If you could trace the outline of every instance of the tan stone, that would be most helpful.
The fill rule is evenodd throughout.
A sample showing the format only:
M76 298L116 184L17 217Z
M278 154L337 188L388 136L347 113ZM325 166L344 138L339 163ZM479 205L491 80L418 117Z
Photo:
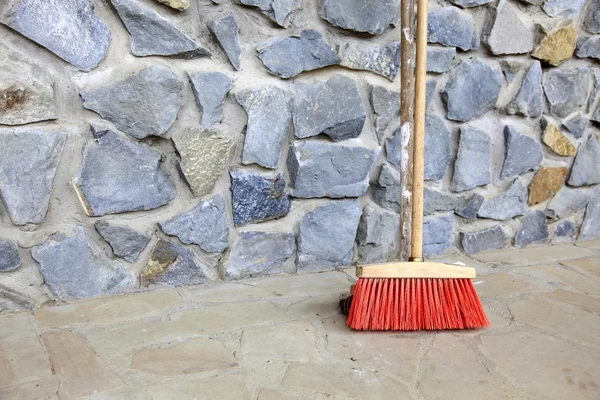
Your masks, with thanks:
M143 395L134 398L142 400L214 400L249 400L253 398L252 393L245 388L246 376L242 373L221 375L214 377L208 377L200 379L194 377L186 381L177 380L143 389L137 388L136 393L143 391Z
M600 240L590 240L588 241L581 241L576 243L576 245L582 247L600 251Z
M574 143L561 131L552 123L548 123L544 132L542 139L544 143L554 151L558 155L571 157L576 155L577 149Z
M521 266L556 262L570 259L586 257L594 255L594 251L577 247L571 244L559 244L550 246L533 247L522 249L507 249L477 254L473 257L483 262L498 264L511 264L515 266Z
M261 389L258 395L258 400L295 400L298 398L282 394L281 392L269 389Z
M592 257L574 260L569 260L561 262L561 264L578 271L593 278L600 279L600 256L595 256L597 257ZM600 295L600 293L597 294Z
M527 394L523 398L540 399L567 399L571 400L600 398L600 364L596 358L588 352L572 345L565 341L550 336L527 332L517 332L508 334L481 336L481 342L479 346L482 353L494 363L498 372L504 376L513 384Z
M517 273L521 273L539 278L553 283L557 283L569 286L581 291L593 294L600 293L600 284L594 280L582 274L559 267L544 265L536 266L518 269Z
M176 9L180 11L183 11L189 8L190 2L189 0L157 0L157 1L170 7Z
M293 303L286 308L287 311L294 314L299 317L304 318L321 318L339 314L339 301L344 296L336 295L330 295L328 296L324 295L308 298L306 298Z
M600 315L600 297L594 297L569 291L563 290L557 290L544 296L545 297L553 300L557 300L581 308L586 311L596 314Z
M167 308L182 305L182 300L175 290L163 290L157 291L116 296L74 302L68 305L44 308L33 311L40 327L58 327L79 324L95 325L100 324L113 324L125 321L129 321L145 317L153 313L158 313Z
M559 27L545 34L537 48L530 54L534 57L547 62L554 66L557 66L572 56L576 47L577 35L575 26L572 22L565 26Z
M550 198L564 185L568 171L568 167L541 167L536 173L529 187L529 205L533 205L541 203Z
M504 296L508 296L528 292L537 292L541 290L531 283L523 279L507 273L499 273L497 274L491 274L477 277L475 281L475 287L478 294L481 298Z
M65 330L44 334L40 337L49 355L53 370L60 380L59 398L64 399L80 399L95 393L105 391L123 385L124 381L117 375L103 366L94 353L85 343L81 337Z
M0 399L13 400L58 400L57 392L59 387L59 381L54 377L40 380L2 388L0 386Z

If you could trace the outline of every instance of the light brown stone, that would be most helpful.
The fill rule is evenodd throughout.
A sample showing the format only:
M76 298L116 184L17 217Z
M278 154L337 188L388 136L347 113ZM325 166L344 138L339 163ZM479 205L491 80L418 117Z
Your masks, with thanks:
M580 273L556 266L542 265L518 269L517 273L529 275L552 283L562 284L576 289L580 291L592 294L596 294L600 293L600 283Z
M557 154L561 156L565 156L569 157L577 155L577 149L574 143L559 129L555 125L548 122L542 138L543 142L549 147Z
M190 2L189 0L156 0L159 2L179 11L183 11L189 8Z
M143 400L233 400L252 400L252 392L245 388L246 376L242 373L236 373L203 378L201 379L194 377L186 381L176 380L172 380L162 384L148 387L144 389L140 388L135 388L132 397L121 397Z
M576 243L576 245L582 247L600 251L600 240L590 240L588 241L581 241Z
M561 264L578 271L593 278L600 279L600 256L595 256L597 257L592 257L574 260L570 260L564 261ZM600 293L597 294L600 295Z
M483 262L498 264L511 264L514 266L520 266L558 262L564 260L586 257L594 255L594 251L577 247L571 244L559 244L550 246L533 247L522 249L506 249L498 251L487 252L474 255L475 258Z
M491 274L477 277L475 280L475 287L478 294L481 298L491 297L508 296L528 292L537 292L542 290L528 281L507 273L500 273L496 274Z
M286 308L287 311L294 314L299 317L304 318L321 318L339 314L339 303L341 296L339 295L324 295L308 298L306 298L293 303Z
M54 377L40 380L2 388L0 386L0 399L13 400L59 400L57 393L59 386L59 381Z
M532 52L532 56L541 60L549 63L554 66L557 66L572 56L576 48L577 36L575 25L572 22L565 26L559 27L545 34L538 47Z
M283 394L281 392L269 389L261 389L261 390L258 395L258 400L297 400L297 398Z
M550 198L564 185L568 171L568 167L544 167L542 166L536 173L529 187L529 199L528 204L533 205L541 203Z
M80 399L95 393L106 391L123 385L124 381L117 375L103 366L95 354L85 343L81 337L66 330L49 333L41 335L42 342L49 355L53 370L60 380L59 398L64 399Z
M569 291L563 290L557 290L544 296L549 299L555 300L573 305L582 309L589 312L600 315L600 297L594 297Z

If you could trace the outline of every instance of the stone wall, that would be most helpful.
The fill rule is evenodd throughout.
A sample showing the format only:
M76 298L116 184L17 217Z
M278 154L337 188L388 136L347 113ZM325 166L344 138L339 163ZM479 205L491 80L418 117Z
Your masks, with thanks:
M400 186L399 55L398 0L327 0L201 0L7 0L0 8L0 312L39 306L45 302L117 293L161 285L181 286L270 274L310 272L396 258L398 249ZM595 125L600 119L600 70L595 68L600 52L600 2L549 0L541 5L504 0L498 2L454 0L453 4L431 2L427 129L425 254L435 256L461 251L469 253L554 240L588 239L600 235L600 143Z

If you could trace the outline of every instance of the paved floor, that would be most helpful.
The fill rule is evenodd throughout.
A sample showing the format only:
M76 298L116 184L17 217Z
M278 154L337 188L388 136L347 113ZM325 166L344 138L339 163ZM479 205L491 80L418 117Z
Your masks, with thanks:
M461 256L449 257L444 261L461 261L477 268L480 274L475 283L493 326L483 330L423 333L358 333L348 330L337 310L337 301L353 281L352 270L291 277L279 277L199 287L155 291L48 307L28 313L0 316L0 399L236 399L570 399L600 399L600 240L573 245L567 244L483 254L471 260Z

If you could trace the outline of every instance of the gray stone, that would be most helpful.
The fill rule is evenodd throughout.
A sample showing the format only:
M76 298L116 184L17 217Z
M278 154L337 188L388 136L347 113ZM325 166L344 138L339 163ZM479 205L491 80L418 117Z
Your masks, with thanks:
M199 57L210 57L210 53L169 21L151 9L141 5L137 0L110 0L119 15L131 37L131 53L137 56L174 56L189 59Z
M160 227L167 235L176 236L185 244L194 244L199 246L203 250L210 253L221 253L228 247L229 237L229 223L225 203L221 195L217 195L206 201L202 201L189 211L175 217L166 222L159 223Z
M427 66L426 68L427 72L438 73L442 73L447 72L451 68L454 58L456 54L456 48L440 48L436 47L428 46L427 51Z
M429 79L431 80L427 80L426 87L426 110L429 109L429 105L430 105L433 98L436 93L437 85L437 80L433 79Z
M208 28L226 54L231 63L236 70L240 69L241 48L239 42L239 27L232 12L229 12L222 17L208 21Z
M263 14L269 18L278 25L285 28L289 27L294 14L301 6L300 0L236 0L237 3L248 6L259 8Z
M484 36L484 40L493 54L498 55L530 53L534 47L534 34L530 28L525 24L516 8L506 0L501 0L498 4L496 8L490 8L489 15L488 25L484 28L486 32Z
M115 256L122 258L131 263L135 262L150 240L150 237L144 234L138 232L128 227L115 225L109 223L105 221L97 221L94 225L99 234L108 242L112 249Z
M329 197L336 198L361 196L366 192L368 185L368 175L375 161L379 155L379 150L356 146L347 146L316 141L296 141L290 147L287 163L292 189L292 196L300 198Z
M304 215L298 223L298 237L297 266L300 271L311 271L349 265L352 260L352 252L362 210L359 200L344 200L342 201L332 201Z
M581 107L586 102L588 94L588 89L590 85L590 78L589 69L585 67L570 68L572 69L554 68L545 73L543 79L543 85L545 93L549 103L550 113L559 118L564 118Z
M424 220L423 227L423 255L426 257L438 256L446 253L454 247L454 234L455 230L454 221L454 217L451 213L440 217L429 217Z
M15 130L7 129L0 129L0 192L0 196L5 205L12 222L17 225L24 225L28 223L42 223L47 213L54 179L67 136L64 132L52 130L44 130L37 128L23 128Z
M484 201L484 197L479 194L473 194L468 200L464 200L460 203L455 212L458 215L466 219L473 221L477 218L477 214L480 208Z
M192 84L196 101L202 113L201 122L201 127L208 127L220 123L223 117L222 113L222 109L225 98L232 86L233 82L231 78L224 74L217 72L199 72L188 75Z
M500 225L495 225L495 226L475 232L460 232L460 238L461 244L465 253L469 255L492 249L501 249L507 246L509 242L508 237Z
M515 246L519 248L523 248L532 243L543 242L548 240L549 236L548 227L546 221L546 216L541 210L532 210L527 213L523 219L522 223L517 232L515 238Z
M223 265L223 274L226 279L240 279L268 275L279 274L283 273L283 266L286 261L292 254L295 248L295 237L293 233L281 232L263 232L248 231L244 232L240 232L240 237L233 245L227 259Z
M92 238L81 226L77 226L74 236L66 236L62 234L55 234L32 252L33 257L37 262L46 283L54 295L61 299L80 298L119 293L134 285L134 279L130 272L122 263L109 259L100 248L95 245Z
M144 138L151 135L161 135L165 133L176 119L182 100L183 83L166 67L156 65L145 68L133 75L110 85L82 92L83 106L97 113L105 119L110 121L120 130L138 139Z
M402 138L401 133L401 128L398 128L391 137L386 140L386 158L389 162L399 168L401 164L401 142Z
M399 248L399 241L400 219L398 214L384 210L368 205L363 211L358 228L356 241L358 245L358 252L357 259L358 263L364 264L384 262L394 258Z
M358 137L364 125L366 117L366 112L363 106L358 87L353 79L340 75L334 75L326 81L318 81L310 84L302 83L296 83L296 94L293 117L295 138L307 138L322 133L337 141Z
M468 8L481 6L489 3L493 0L451 0L450 2L453 4L463 8Z
M585 215L581 229L581 233L579 239L585 240L600 237L600 200L597 196L589 202L587 206Z
M45 69L22 58L16 53L11 51L0 42L0 124L7 125L18 125L47 120L52 120L58 118L58 113L55 98L53 76Z
M577 45L576 56L580 58L592 58L600 61L600 37L583 37L578 40Z
M574 241L577 237L577 228L575 223L571 221L567 220L562 220L564 221L559 222L553 235L557 238L567 238Z
M484 202L478 212L478 216L482 218L487 218L497 220L508 220L520 215L525 215L527 208L527 190L521 183L517 177L509 188L502 194L490 200Z
M585 0L546 0L542 7L545 13L552 17L556 17L561 15L567 18L573 18L578 14L585 2Z
M373 109L375 125L375 131L380 142L382 140L386 129L395 118L399 121L400 101L400 92L392 91L380 86L372 85L370 88L370 103Z
M504 129L505 147L505 158L502 170L499 178L504 179L519 175L531 170L537 170L543 159L543 150L540 142L519 132L512 126L506 125Z
M584 15L582 23L583 28L590 33L600 33L600 0L591 0L584 11Z
M488 134L480 130L468 125L462 125L460 132L460 138L457 156L454 166L454 173L452 179L452 191L459 192L469 190L475 187L489 184L491 181L490 164L491 156L491 142Z
M428 188L424 188L424 215L428 215L437 212L441 212L454 211L458 204L458 200L455 196L447 195L442 193Z
M480 116L493 109L498 99L504 79L502 73L498 67L491 67L479 59L467 59L463 61L451 71L451 76L445 88L442 92L442 99L447 103L447 118L456 121L464 122Z
M324 0L321 17L333 25L341 28L359 32L364 32L376 35L383 33L389 25L396 25L399 16L400 0L377 0L373 1L357 0Z
M518 0L522 3L526 5L539 5L539 2L542 0Z
M154 209L170 202L175 197L175 187L166 173L160 167L162 155L147 146L122 137L112 131L85 146L83 152L83 158L81 166L73 180L74 185L78 191L86 212L90 216L99 216L115 213Z
M509 60L503 59L505 60L500 60L499 64L502 71L508 83L511 84L519 74L525 67L525 63L519 60Z
M542 80L542 70L540 62L536 60L527 71L524 77L520 87L517 93L510 103L505 108L506 112L510 114L519 114L528 117L538 117L542 114L544 98L543 99Z
M0 239L0 272L8 272L13 271L20 267L22 263L20 256L18 252L18 247L14 242L4 239Z
M594 111L599 112L596 110L593 109L597 104L600 97L599 93L600 93L600 68L590 68L593 78L593 89L588 102L588 110L590 113Z
M394 168L387 164L383 164L380 170L377 180L371 184L371 188L374 201L380 206L393 211L398 212L401 210L401 202L402 192L400 176L400 172Z
M588 125L589 119L586 115L579 111L572 114L563 120L562 123L569 131L575 138L581 138L583 135Z
M600 183L600 140L593 135L588 140L580 145L572 167L568 182L569 186L583 186L592 185Z
M432 115L426 115L425 126L425 145L424 180L441 180L444 176L450 163L452 157L451 140L451 133L445 122L439 117Z
M108 125L96 123L92 122L91 124L90 122L90 130L92 134L93 137L97 139L103 136L108 132L111 130L109 126Z
M545 212L550 218L561 218L566 217L579 211L584 208L593 196L600 194L600 193L595 193L592 189L587 187L577 188L571 188L563 185L547 205Z
M201 264L193 252L188 248L169 240L159 238L152 250L151 254L145 267L141 274L140 278L142 286L147 286L150 284L160 284L178 287L186 285L195 285L205 283L210 280L206 277L202 269Z
M364 49L359 46L349 43L345 43L339 46L338 50L341 60L340 65L351 69L372 71L393 81L398 74L400 61L400 42L396 41L385 45Z
M284 78L289 78L294 77L304 71L309 71L340 63L341 59L331 46L324 40L321 33L315 30L310 29L306 29L301 31L299 36L290 36L272 39L262 43L256 46L259 58L271 74Z
M288 92L273 86L269 86L259 89L254 89L236 93L236 99L244 108L248 116L248 120L242 155L242 163L247 165L255 163L267 168L277 168L283 144L287 135L292 117L292 95Z
M428 18L428 41L431 43L439 43L445 46L452 47L457 47L464 51L479 48L480 40L476 32L472 19L468 13L461 11L455 7L450 6L437 8L429 11Z
M89 71L94 68L105 58L111 39L110 31L107 25L96 16L92 2L88 0L12 0L12 6L3 17L2 22L11 28L49 50L61 58L83 71Z
M282 173L265 175L238 169L230 170L231 181L232 203L233 219L236 226L276 219L284 216L289 212L291 203L290 199L286 186L285 176Z

